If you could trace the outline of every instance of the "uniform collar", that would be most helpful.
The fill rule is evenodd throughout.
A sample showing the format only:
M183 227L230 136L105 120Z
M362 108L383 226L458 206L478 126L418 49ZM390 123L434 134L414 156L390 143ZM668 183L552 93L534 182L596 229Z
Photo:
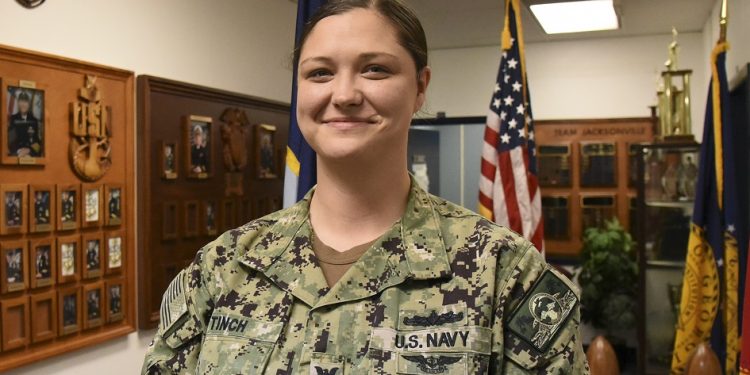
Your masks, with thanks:
M330 296L321 302L326 304L333 303L336 295L348 295L349 299L362 298L374 294L387 287L398 284L407 279L420 280L451 277L451 270L438 217L429 194L419 187L411 176L411 186L406 210L400 220L374 244L341 280L334 287ZM314 191L314 187L302 200L291 207L256 222L258 226L268 226L267 230L260 230L248 245L248 251L239 257L240 262L264 274L280 286L313 307L329 290L321 271L314 260L309 222L309 204ZM341 290L350 276L360 283L369 279L367 287L359 290ZM357 263L367 263L366 267Z

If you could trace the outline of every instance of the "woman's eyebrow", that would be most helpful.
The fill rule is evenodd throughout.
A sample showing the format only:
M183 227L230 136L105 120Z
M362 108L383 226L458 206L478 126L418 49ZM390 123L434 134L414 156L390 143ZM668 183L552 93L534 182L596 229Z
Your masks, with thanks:
M385 57L391 59L397 59L397 56L386 52L365 52L358 55L358 60L368 61L380 57ZM304 59L300 63L300 65L310 62L333 63L334 59L330 57L324 56L315 56Z

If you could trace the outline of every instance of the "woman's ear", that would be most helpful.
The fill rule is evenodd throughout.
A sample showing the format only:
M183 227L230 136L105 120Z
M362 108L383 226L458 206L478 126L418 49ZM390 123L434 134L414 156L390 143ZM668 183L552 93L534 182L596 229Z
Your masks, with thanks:
M417 99L415 103L414 113L420 110L424 103L426 99L426 93L431 77L431 69L429 66L425 66L418 74L418 84Z

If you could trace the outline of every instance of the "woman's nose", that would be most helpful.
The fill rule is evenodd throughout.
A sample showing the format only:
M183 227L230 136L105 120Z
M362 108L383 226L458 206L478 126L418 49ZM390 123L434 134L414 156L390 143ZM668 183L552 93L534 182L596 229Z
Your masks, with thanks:
M355 77L347 77L337 76L336 82L333 86L332 100L334 105L341 107L357 106L361 104L363 100L363 96Z

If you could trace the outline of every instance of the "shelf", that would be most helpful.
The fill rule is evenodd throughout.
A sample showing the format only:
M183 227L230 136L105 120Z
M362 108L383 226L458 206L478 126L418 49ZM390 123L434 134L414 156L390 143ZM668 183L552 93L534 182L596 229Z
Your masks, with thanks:
M646 266L656 268L677 268L682 269L685 265L685 261L659 260L646 260Z
M647 201L645 202L647 206L653 207L676 208L692 208L694 204L694 201Z

